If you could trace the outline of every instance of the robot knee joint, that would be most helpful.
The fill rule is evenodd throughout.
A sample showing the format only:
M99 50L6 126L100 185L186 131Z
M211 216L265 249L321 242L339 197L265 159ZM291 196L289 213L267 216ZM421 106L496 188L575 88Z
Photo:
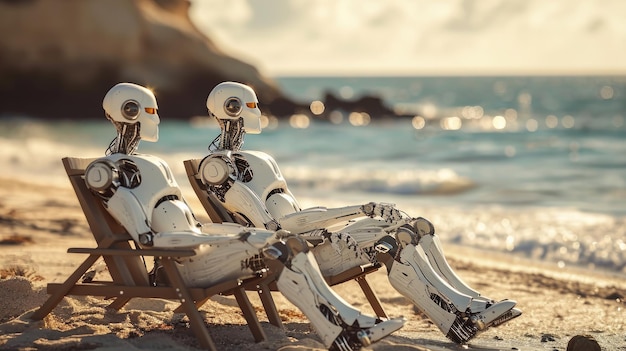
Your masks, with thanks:
M279 261L284 264L290 259L290 250L284 242L277 242L269 246L262 251L264 257L270 260Z
M410 244L417 245L421 238L427 235L434 235L435 231L434 227L431 222L424 218L420 217L413 220L411 224L406 224L397 229L396 238L400 246L404 247Z
M411 244L416 245L418 244L421 237L420 235L416 234L413 227L409 225L402 225L396 232L396 238L397 242L400 247L405 247Z
M398 246L396 240L395 240L390 236L386 236L382 238L377 242L376 241L375 248L378 253L380 253L384 254L388 253L394 256L397 251Z
M422 217L419 217L413 221L412 225L416 234L419 235L420 238L426 235L434 235L435 233L435 229L432 223L426 219Z
M294 236L287 238L286 243L286 244L290 251L290 255L293 256L301 252L308 252L309 248L308 249L308 244L305 240L301 238L296 236Z
M308 252L308 246L307 242L303 239L298 237L293 236L288 238L284 241L278 241L269 246L263 250L263 254L266 259L277 260L284 264L291 260L294 256L301 252Z

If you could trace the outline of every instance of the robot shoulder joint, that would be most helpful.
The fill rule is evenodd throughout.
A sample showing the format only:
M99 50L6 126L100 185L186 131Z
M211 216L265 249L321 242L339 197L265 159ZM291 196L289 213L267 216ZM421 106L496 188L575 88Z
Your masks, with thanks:
M233 169L230 160L220 155L210 155L202 161L199 171L202 182L209 185L220 185L227 181L233 173Z
M119 185L119 172L115 164L108 160L97 160L90 164L85 171L85 181L89 188L98 192L103 192L112 188L117 188Z

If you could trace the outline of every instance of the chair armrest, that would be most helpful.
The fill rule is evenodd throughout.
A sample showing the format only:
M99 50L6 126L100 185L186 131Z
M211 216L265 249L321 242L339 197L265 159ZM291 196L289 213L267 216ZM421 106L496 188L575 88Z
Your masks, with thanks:
M174 250L162 249L123 249L101 248L70 248L66 251L69 253L73 253L92 254L106 256L144 256L167 257L185 257L194 256L198 253L192 249L178 249Z

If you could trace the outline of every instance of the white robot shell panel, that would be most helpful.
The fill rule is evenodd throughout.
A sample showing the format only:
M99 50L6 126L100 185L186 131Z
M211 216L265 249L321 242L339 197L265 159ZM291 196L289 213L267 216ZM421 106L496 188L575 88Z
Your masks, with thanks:
M265 205L269 213L275 218L281 218L284 214L288 214L296 212L300 210L298 205L295 201L294 198L284 193L275 193L268 197L266 201L265 200Z
M200 245L198 248L198 254L194 257L181 259L179 269L183 278L188 285L192 287L208 287L221 282L234 279L239 279L255 275L253 271L245 267L244 262L256 254L259 251L246 242L236 239L230 241L214 245Z
M186 204L180 200L175 200L173 201L165 201L160 204L153 210L151 228L155 232L191 231L193 232L202 233L195 225L195 221L192 214Z
M182 194L168 167L164 166L166 163L157 157L148 155L137 155L113 154L106 158L114 163L118 163L122 160L128 160L135 164L143 179L141 183L137 187L132 189L133 194L145 208L144 209L145 213L151 216L152 210L158 201L165 196L170 195L176 196L182 200ZM160 174L160 176L155 175Z
M263 201L267 198L269 193L276 189L287 189L287 185L286 181L273 158L266 153L255 151L243 151L239 153L243 155L253 172L253 177L251 181L246 184L253 192L260 195L260 197Z

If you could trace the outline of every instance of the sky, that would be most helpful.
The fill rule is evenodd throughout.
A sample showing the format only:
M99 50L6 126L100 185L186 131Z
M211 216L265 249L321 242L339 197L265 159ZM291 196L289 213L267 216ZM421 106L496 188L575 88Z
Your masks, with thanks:
M254 65L269 76L309 75L373 75L446 74L450 75L501 74L626 74L626 1L622 0L192 0L190 15L196 26L230 54Z

